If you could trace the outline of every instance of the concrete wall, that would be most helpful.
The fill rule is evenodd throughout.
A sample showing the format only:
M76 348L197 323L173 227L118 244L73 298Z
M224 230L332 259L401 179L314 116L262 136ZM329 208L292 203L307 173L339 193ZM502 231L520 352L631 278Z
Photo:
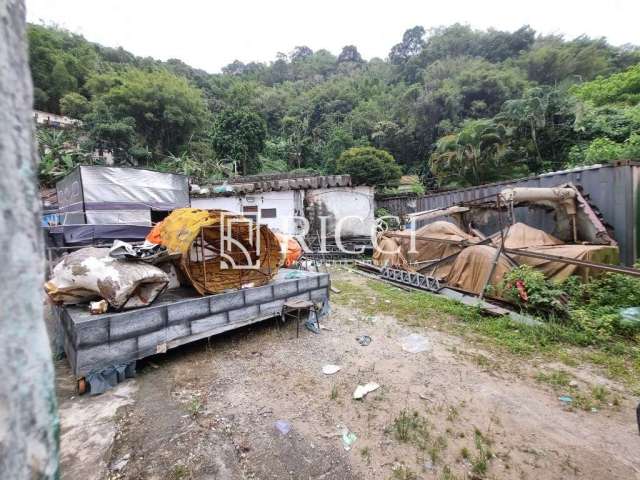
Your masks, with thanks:
M267 208L276 208L276 218L261 217L261 222L277 231L290 234L303 234L303 223L292 220L296 216L304 216L310 222L310 232L320 231L321 216L327 217L327 236L333 236L340 219L351 216L356 216L342 222L342 234L345 238L359 236L370 236L375 224L373 187L359 186L357 187L342 187L301 190L287 190L238 195L226 197L201 198L193 197L190 204L195 208L212 209L216 208L242 213L244 208L254 206L261 210Z
M640 165L624 163L617 165L597 166L551 173L524 179L502 182L476 187L429 195L417 198L396 198L379 200L376 207L383 207L397 215L449 206L461 202L496 196L502 189L510 186L527 187L551 187L566 183L572 183L583 188L584 194L589 196L590 203L600 210L605 220L613 229L613 236L619 243L622 262L632 266L640 252L638 234L638 219L640 198L638 188L640 181ZM554 225L553 216L538 209L518 208L516 214L517 220L525 222L532 226L552 232ZM493 233L497 227L492 218L487 218L485 223L486 233Z
M321 224L321 217L327 217L326 231L328 236L333 236L340 222L341 237L371 236L375 228L375 205L373 188L368 186L359 186L357 187L345 187L321 189L314 189L305 191L305 215L310 223L312 232L320 232Z
M276 218L261 217L260 222L269 226L272 230L289 234L296 234L301 233L301 226L294 222L293 217L297 215L302 215L302 191L292 190L285 191L275 191L235 196L223 197L201 198L195 197L191 199L191 206L195 208L208 209L222 209L237 213L243 213L243 209L247 207L256 207L260 212L264 209L276 209Z

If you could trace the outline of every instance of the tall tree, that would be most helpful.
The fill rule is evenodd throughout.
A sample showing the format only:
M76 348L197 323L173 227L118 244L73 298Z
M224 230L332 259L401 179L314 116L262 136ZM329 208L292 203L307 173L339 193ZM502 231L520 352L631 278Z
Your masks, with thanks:
M338 63L356 63L358 64L363 62L362 57L358 51L356 46L352 45L346 45L342 50L337 60Z
M208 114L202 93L183 78L162 70L148 72L140 70L129 69L115 77L110 74L92 78L88 85L93 95L96 105L103 104L109 110L116 120L133 119L135 131L145 145L157 154L164 154L177 151L195 134L199 134L207 121Z
M389 59L392 63L397 65L405 63L410 59L419 55L425 47L426 43L423 38L425 34L425 29L420 26L416 26L405 31L401 42L393 46L389 55Z
M214 149L221 158L233 160L239 164L241 173L245 175L256 173L259 169L260 165L258 156L264 148L266 133L266 126L264 121L257 113L246 110L227 110L220 113L215 119L212 137Z
M395 160L388 152L371 147L357 147L349 149L342 153L337 163L337 173L349 174L356 185L393 186L397 186L399 182L402 172L401 168L396 164Z
M438 140L430 161L431 170L440 180L442 184L452 184L460 186L477 185L499 179L504 174L501 163L502 155L506 146L504 129L488 120L467 121L459 132L445 136Z

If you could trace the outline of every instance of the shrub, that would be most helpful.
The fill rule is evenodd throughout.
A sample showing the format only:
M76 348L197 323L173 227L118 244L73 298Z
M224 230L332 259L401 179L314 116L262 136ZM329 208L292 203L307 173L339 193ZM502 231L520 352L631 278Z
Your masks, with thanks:
M566 315L566 311L564 306L560 299L564 296L564 292L557 286L551 282L547 281L543 273L528 265L521 265L506 274L501 284L502 291L505 298L527 311L543 315L562 316Z
M624 308L640 306L640 279L620 274L608 273L587 283L581 284L573 277L564 282L562 288L570 298L569 309L570 319L574 326L583 331L588 335L592 342L604 341L615 335L633 337L640 328L636 322L623 321L620 311Z
M351 175L353 183L357 185L392 186L398 186L402 172L400 167L396 162L392 155L385 151L371 147L354 147L343 152L337 162L337 172L343 174L347 174Z

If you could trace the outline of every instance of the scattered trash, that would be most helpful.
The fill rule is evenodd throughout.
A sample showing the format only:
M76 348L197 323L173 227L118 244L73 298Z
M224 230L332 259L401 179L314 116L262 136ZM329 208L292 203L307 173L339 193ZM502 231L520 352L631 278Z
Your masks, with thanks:
M298 270L294 270L289 272L285 275L285 279L294 279L301 278L305 275L300 271Z
M385 303L389 304L392 302L389 300L384 300Z
M331 292L338 294L342 293L341 292L341 290L333 286L330 287Z
M102 300L98 301L94 301L89 303L89 309L90 313L94 315L97 314L102 314L107 312L108 310L108 302L105 300Z
M568 404L572 403L573 399L571 396L561 396L560 395L559 400L565 404Z
M591 410L592 413L597 413L598 411L598 409L594 407L592 407Z
M370 382L365 385L358 385L353 394L353 399L361 399L369 393L374 391L381 387L379 384L374 382Z
M323 330L329 331L333 331L333 329L325 326L323 325L321 325L320 329Z
M578 382L576 380L572 380L569 382L569 386L573 388L579 387L578 386Z
M401 345L403 350L410 353L418 353L432 350L429 340L425 337L421 335L413 333L401 339Z
M619 311L621 317L620 322L621 326L629 327L633 328L640 327L640 307L631 307L625 308Z
M434 463L430 460L427 460L423 465L423 469L426 471L432 471L436 469L436 467Z
M357 437L355 433L351 432L346 428L345 427L342 431L342 440L343 446L346 451L349 451L353 445L357 440Z
M225 181L222 185L217 185L213 187L214 194L215 193L230 193L234 191L234 187L230 185Z
M336 373L341 370L342 367L341 367L337 365L329 364L322 367L322 373L326 375L332 375Z
M112 470L117 472L123 470L126 466L130 458L130 454L128 453L121 458L112 464L111 469Z
M370 336L366 335L362 335L357 337L356 338L356 339L361 346L367 346L371 343L372 339Z
M315 311L311 310L307 319L304 324L307 329L316 334L320 334L320 330L317 318Z
M115 240L112 245L109 251L109 256L116 259L129 260L141 260L153 264L164 261L175 260L180 255L170 255L166 247L146 241L141 245L135 245L119 240Z
M291 428L291 423L286 420L278 420L274 423L275 427L282 435L286 435L290 432Z

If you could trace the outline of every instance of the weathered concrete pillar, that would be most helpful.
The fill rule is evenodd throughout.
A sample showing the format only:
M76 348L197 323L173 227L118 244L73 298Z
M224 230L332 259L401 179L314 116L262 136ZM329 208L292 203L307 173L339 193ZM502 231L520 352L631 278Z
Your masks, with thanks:
M39 229L39 204L36 180L37 165L32 116L32 87L27 54L25 9L24 0L0 0L0 286L0 478L13 480L57 478L58 474L58 425L52 360L43 319L42 288L44 273L42 238Z

